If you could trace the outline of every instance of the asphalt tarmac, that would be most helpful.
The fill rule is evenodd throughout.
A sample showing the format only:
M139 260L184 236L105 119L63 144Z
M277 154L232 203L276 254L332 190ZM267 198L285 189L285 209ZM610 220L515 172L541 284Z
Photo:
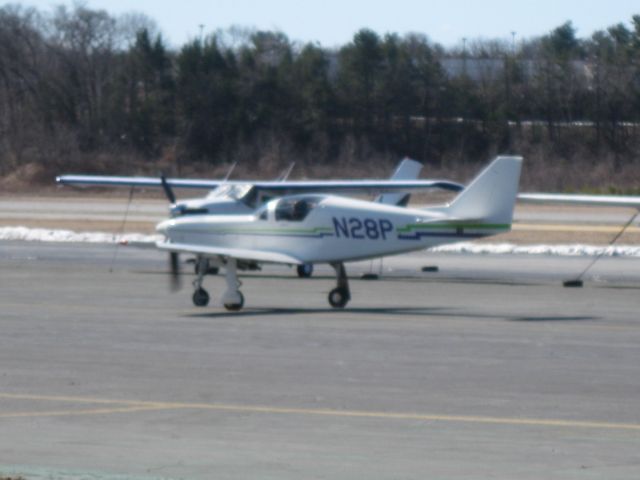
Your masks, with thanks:
M637 479L640 468L640 259L604 258L588 274L584 288L564 289L560 282L579 273L591 259L524 256L480 256L422 253L348 266L353 299L345 310L331 310L325 297L334 284L329 269L319 267L313 279L299 280L288 267L272 267L242 277L246 309L232 314L216 306L201 309L191 306L188 275L183 292L168 294L165 258L157 252L110 246L6 242L0 245L0 476L22 474L25 479L236 479L354 479L483 479ZM223 278L211 277L204 283L214 298L223 286ZM358 279L369 270L384 274L378 282ZM420 272L426 265L438 265L439 273Z

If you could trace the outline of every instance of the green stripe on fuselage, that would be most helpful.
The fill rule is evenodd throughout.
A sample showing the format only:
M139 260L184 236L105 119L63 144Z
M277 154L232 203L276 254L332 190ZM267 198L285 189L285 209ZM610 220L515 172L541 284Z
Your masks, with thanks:
M220 228L208 233L227 235L273 235L284 236L291 235L302 236L300 235L315 236L325 234L333 234L333 229L326 227L318 227L310 229L298 228L273 228L251 227L232 227L230 228Z
M441 223L409 224L403 227L397 227L397 234L405 234L414 232L420 230L449 229L456 229L460 228L464 229L495 230L507 230L511 229L511 224L494 224L472 223L443 222Z

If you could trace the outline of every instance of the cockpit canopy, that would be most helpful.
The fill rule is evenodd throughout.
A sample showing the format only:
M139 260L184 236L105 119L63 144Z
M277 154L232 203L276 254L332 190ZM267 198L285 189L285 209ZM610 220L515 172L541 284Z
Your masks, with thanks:
M304 220L311 211L319 204L323 197L319 196L298 196L294 197L285 197L278 200L275 206L275 221L295 221L299 222Z
M219 198L228 198L240 201L247 204L251 203L255 194L254 185L250 184L226 183L228 184L222 184L210 192L206 197L210 199Z

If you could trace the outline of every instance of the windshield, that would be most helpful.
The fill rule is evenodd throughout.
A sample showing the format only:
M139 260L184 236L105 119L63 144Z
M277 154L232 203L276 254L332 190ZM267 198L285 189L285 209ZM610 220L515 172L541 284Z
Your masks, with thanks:
M243 200L245 196L247 196L254 186L250 184L227 184L229 183L221 185L209 193L208 198L218 198L225 197L230 198L236 200Z

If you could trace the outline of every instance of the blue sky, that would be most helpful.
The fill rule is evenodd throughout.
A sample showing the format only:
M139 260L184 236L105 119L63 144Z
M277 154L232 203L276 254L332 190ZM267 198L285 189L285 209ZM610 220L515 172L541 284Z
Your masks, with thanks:
M338 46L349 42L356 31L366 26L382 34L389 32L401 33L418 32L426 34L432 40L451 47L460 43L462 38L484 38L511 39L511 31L516 32L516 39L542 35L568 20L572 20L580 37L587 37L594 31L621 22L629 23L632 14L640 14L640 1L618 0L609 1L597 0L485 0L481 1L443 0L318 0L314 1L292 0L185 0L178 1L153 0L86 0L85 4L91 8L104 9L115 15L134 11L143 13L155 20L163 34L174 47L199 35L199 25L204 25L204 33L235 25L282 31L292 40L318 42L326 47ZM35 6L45 11L59 4L71 5L70 1L40 0L22 0L21 4Z

